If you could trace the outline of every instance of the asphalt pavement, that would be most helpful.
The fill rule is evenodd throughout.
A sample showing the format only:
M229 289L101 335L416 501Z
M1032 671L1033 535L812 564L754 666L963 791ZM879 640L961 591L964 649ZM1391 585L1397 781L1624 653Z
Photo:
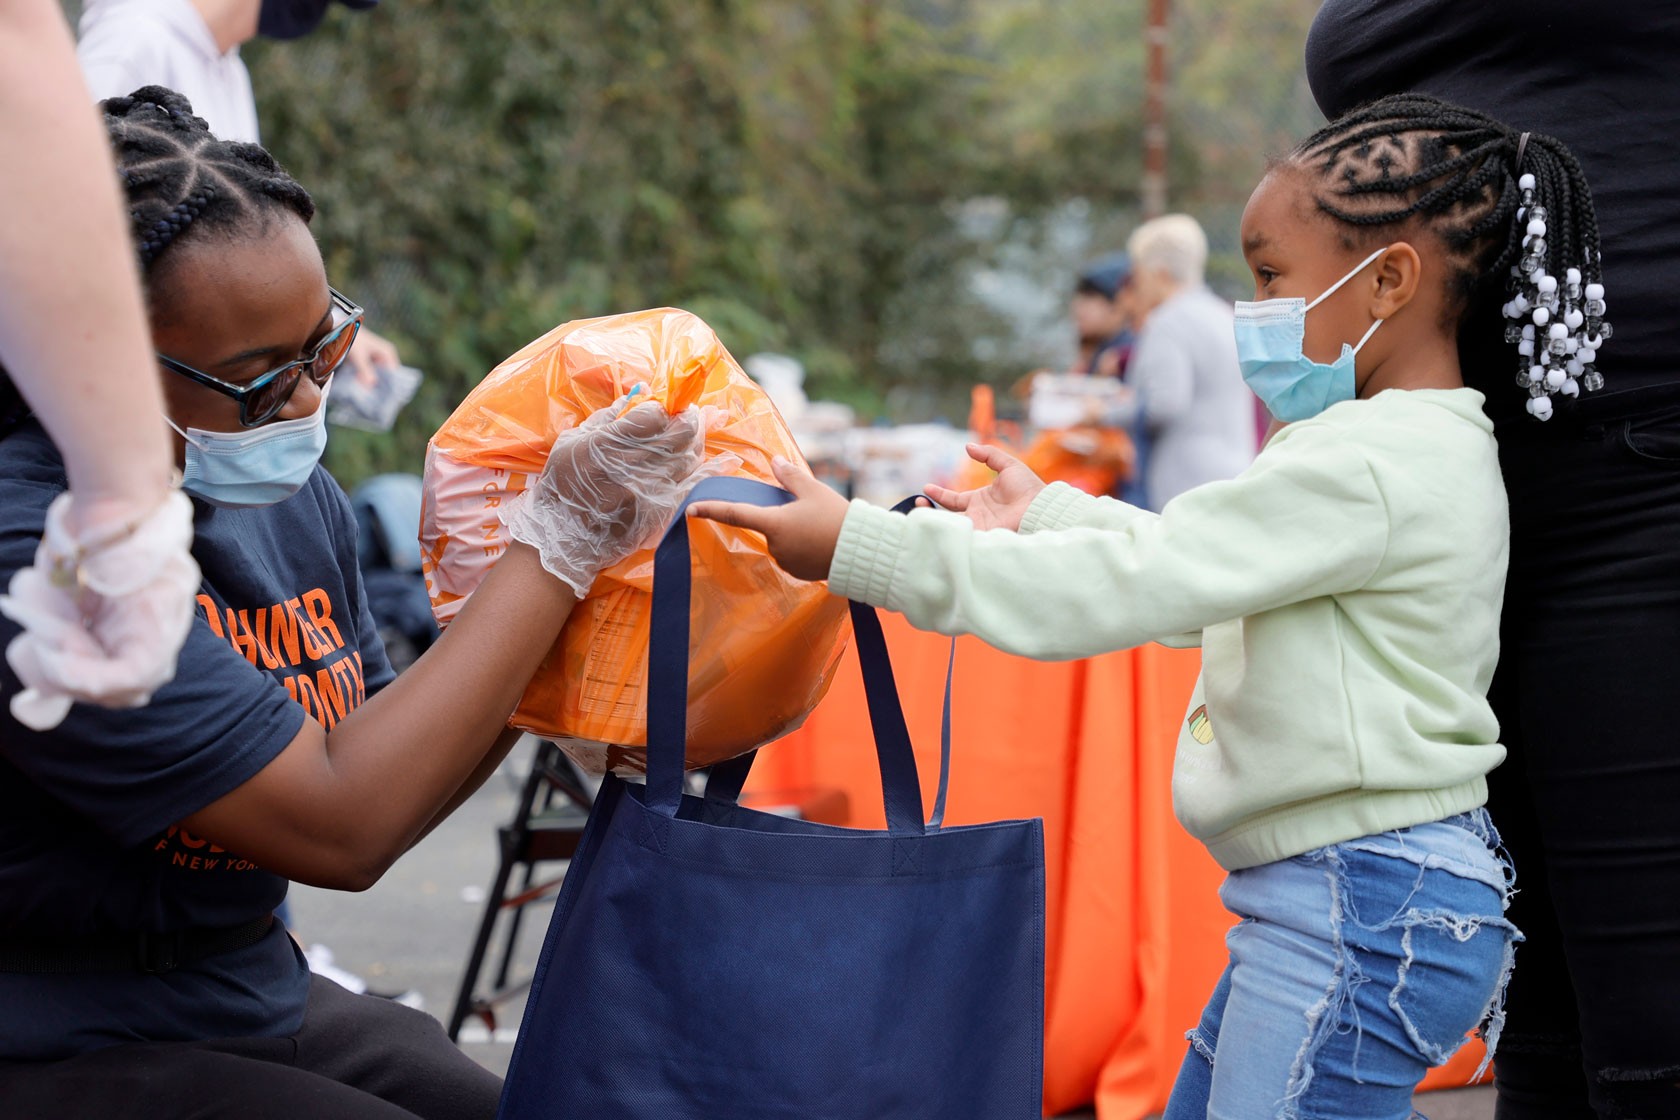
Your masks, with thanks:
M330 947L337 965L365 978L372 989L385 992L418 992L426 1010L443 1020L449 1015L496 864L496 828L511 819L517 803L518 786L530 764L531 744L528 739L480 791L401 860L369 891L356 895L295 885L291 894L294 931L305 944L320 943ZM487 1068L505 1074L524 1006L518 997L501 1010L495 1029L471 1019L462 1031L462 1049ZM1431 1120L1492 1120L1492 1091L1480 1088L1420 1095L1416 1107ZM515 979L530 977L550 915L551 903L530 906L512 970ZM557 863L540 868L541 877L558 878L565 866ZM497 953L492 951L481 986L487 987ZM1094 1120L1094 1112L1075 1113L1069 1120Z

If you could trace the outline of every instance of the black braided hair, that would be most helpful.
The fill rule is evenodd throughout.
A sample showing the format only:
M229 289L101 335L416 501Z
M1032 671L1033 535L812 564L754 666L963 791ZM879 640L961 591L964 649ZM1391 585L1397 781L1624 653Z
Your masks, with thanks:
M188 232L257 232L276 215L288 213L308 222L315 212L312 197L258 144L218 140L184 96L155 84L101 103L128 211L131 234L144 277L149 276L160 258ZM0 431L28 414L25 402L0 367Z
M256 144L218 140L203 119L194 115L188 99L160 86L146 86L125 97L111 98L101 103L128 205L131 229L143 273L149 273L157 260L190 228L231 232L256 227L276 213L288 212L308 222L315 212L309 193L290 177L265 149Z
M1438 236L1451 269L1449 295L1460 322L1492 302L1488 293L1504 291L1507 341L1517 344L1520 357L1517 381L1530 395L1529 412L1543 421L1552 414L1552 393L1570 397L1602 387L1603 378L1592 363L1598 349L1613 333L1605 320L1599 233L1590 190L1578 163L1562 142L1542 133L1521 133L1483 114L1426 95L1402 94L1372 102L1334 121L1296 146L1284 162L1304 169L1316 179L1318 211L1349 228L1350 240L1368 244L1397 232L1395 227L1420 226Z

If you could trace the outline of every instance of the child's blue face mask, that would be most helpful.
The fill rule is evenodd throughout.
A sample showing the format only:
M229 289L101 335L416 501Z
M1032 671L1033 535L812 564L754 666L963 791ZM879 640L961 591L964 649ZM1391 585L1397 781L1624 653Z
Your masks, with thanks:
M1310 303L1299 297L1280 298L1236 303L1234 329L1239 363L1244 380L1276 419L1286 422L1305 420L1340 402L1356 396L1355 356L1383 321L1375 320L1355 347L1343 342L1341 355L1331 364L1316 362L1303 355L1305 315L1387 251L1387 246L1376 251Z

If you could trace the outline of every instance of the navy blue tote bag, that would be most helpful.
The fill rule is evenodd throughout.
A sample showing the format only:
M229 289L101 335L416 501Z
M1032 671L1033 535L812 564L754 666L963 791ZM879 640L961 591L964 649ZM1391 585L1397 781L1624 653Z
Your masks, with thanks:
M1038 1120L1041 1106L1044 955L1043 825L1037 819L948 828L924 821L917 770L874 610L854 603L852 613L881 770L888 829L884 833L828 826L757 812L735 804L752 758L714 768L704 798L683 794L690 580L686 520L680 512L656 553L649 677L648 775L645 787L607 776L561 891L541 954L501 1103L500 1120L884 1120ZM687 500L718 499L780 505L792 496L746 479L703 482Z

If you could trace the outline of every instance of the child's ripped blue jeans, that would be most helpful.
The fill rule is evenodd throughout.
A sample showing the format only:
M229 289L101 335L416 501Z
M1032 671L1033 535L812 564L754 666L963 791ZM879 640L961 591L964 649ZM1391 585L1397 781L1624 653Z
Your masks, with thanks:
M1482 1026L1491 1052L1504 1019L1500 1003L1519 933L1503 916L1510 885L1510 868L1497 853L1498 838L1484 810L1437 822L1362 838L1230 874L1221 889L1221 901L1242 920L1226 936L1230 958L1196 1029L1162 1120L1409 1120L1413 1090L1429 1068L1447 1061L1472 1030Z

